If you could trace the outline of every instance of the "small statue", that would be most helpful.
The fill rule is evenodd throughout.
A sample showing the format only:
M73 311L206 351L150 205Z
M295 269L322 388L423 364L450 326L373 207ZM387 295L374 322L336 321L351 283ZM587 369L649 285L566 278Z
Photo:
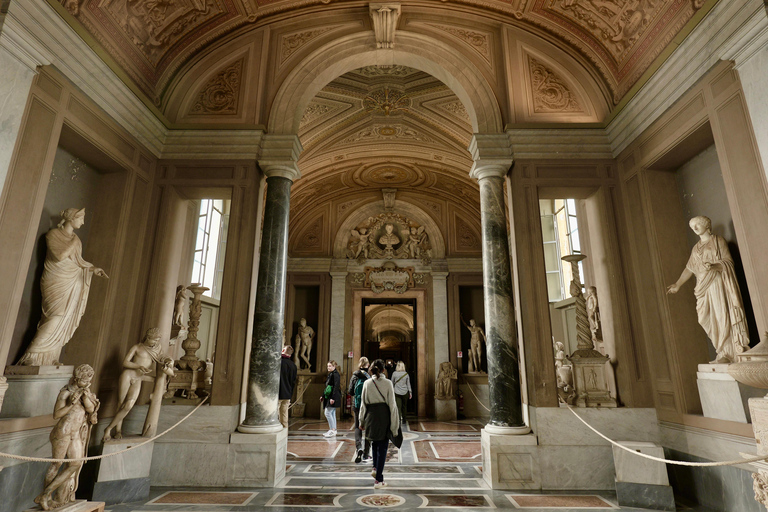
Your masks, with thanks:
M312 327L308 326L305 319L301 317L299 328L295 338L295 348L294 361L299 369L311 371L311 366L310 357L313 343L312 339L315 335L315 332Z
M556 380L558 396L565 402L569 404L573 404L575 396L575 391L573 387L573 370L571 365L565 365L565 359L564 344L558 341L554 343L555 353L555 360Z
M596 345L602 341L602 335L600 314L596 286L589 286L586 301L586 306L590 329L593 341Z
M70 208L61 212L61 220L56 228L49 230L45 236L47 247L46 257L40 286L42 294L42 317L38 324L36 333L30 345L17 364L30 366L61 365L59 360L62 349L69 342L78 326L85 310L89 293L92 275L108 278L105 272L82 258L82 242L74 231L84 225L85 209Z
M349 250L349 256L353 259L361 258L366 259L369 257L370 241L370 234L367 229L363 227L358 230L351 230L351 238L348 246Z
M713 344L717 354L712 364L730 363L735 361L735 356L749 349L749 337L746 319L733 261L725 239L711 233L711 220L704 216L696 216L689 221L690 228L700 237L700 241L694 246L687 264L677 282L667 287L667 294L676 294L680 287L692 277L696 276L696 285L694 290L698 320Z
M449 362L442 362L436 382L436 399L452 399L456 398L456 391L457 369Z
M427 236L424 226L419 227L411 227L406 244L409 256L413 259L417 259L421 257L422 243L426 240Z
M470 319L469 325L464 321L463 316L459 316L463 325L470 331L471 335L469 355L469 364L468 373L484 373L481 368L482 355L483 351L482 343L486 343L486 337L481 327L477 326L474 319Z
M89 390L94 374L93 368L85 363L75 369L69 383L59 393L54 408L53 417L57 422L50 434L50 439L52 446L52 459L79 459L85 457L92 427L97 423L97 413L100 403L94 394ZM64 463L52 462L45 475L44 490L34 501L46 511L63 506L74 501L83 461L73 461ZM65 469L59 472L63 464Z
M173 317L173 324L180 327L184 327L183 320L184 310L186 309L187 301L187 288L180 284L177 288L175 297Z
M161 336L159 328L150 328L146 332L143 340L132 347L124 358L123 365L124 369L119 377L118 390L118 408L115 416L104 432L103 441L108 441L112 439L122 439L122 422L134 405L139 395L142 382L154 382L156 377L151 376L153 363L160 363L163 373L171 378L174 374L174 360L161 354ZM109 434L114 427L115 434L114 438Z

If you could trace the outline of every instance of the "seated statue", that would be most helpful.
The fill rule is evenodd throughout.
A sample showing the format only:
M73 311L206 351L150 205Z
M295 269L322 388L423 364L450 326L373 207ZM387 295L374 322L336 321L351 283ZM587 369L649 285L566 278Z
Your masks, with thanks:
M162 356L160 342L161 338L160 329L156 328L149 328L146 333L143 340L132 347L124 358L123 365L124 369L120 376L118 386L118 408L115 416L104 432L103 441L107 441L113 438L110 433L114 427L115 431L114 439L122 439L122 422L134 405L139 395L142 382L154 382L155 377L151 376L153 363L159 363L162 367L162 372L169 376L174 376L173 363L172 358Z
M76 368L70 381L59 393L54 407L53 418L58 420L49 437L52 445L52 458L57 459L79 459L86 456L88 443L92 426L97 423L97 412L100 404L95 395L89 390L94 374L93 368L85 363ZM49 510L63 506L74 501L80 472L84 462L80 461L64 462L52 462L45 475L44 490L34 501L40 505L43 510ZM59 472L63 464L65 469Z
M452 399L456 398L456 391L457 369L449 362L444 362L440 364L440 368L436 383L436 399Z

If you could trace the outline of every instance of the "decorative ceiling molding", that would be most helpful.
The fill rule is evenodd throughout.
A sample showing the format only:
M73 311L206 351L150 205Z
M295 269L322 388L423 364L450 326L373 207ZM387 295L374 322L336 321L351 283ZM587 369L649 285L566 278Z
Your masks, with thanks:
M409 126L402 124L375 124L362 129L341 141L340 145L352 144L361 142L384 141L388 141L393 142L403 140L428 143L436 143L435 139Z
M400 3L373 3L369 5L369 12L372 19L376 40L376 45L378 49L390 49L394 48L395 33L398 20L401 13Z
M242 58L230 64L208 81L197 95L197 99L190 109L187 115L237 114L245 58Z
M438 24L428 24L432 27L447 33L461 40L465 43L481 56L485 60L488 65L492 66L492 38L490 33L453 26L442 25Z
M286 34L280 36L280 68L290 59L290 57L309 42L328 32L338 27L334 25L319 28Z
M581 113L585 111L576 96L564 79L552 69L531 55L527 55L528 67L534 113Z

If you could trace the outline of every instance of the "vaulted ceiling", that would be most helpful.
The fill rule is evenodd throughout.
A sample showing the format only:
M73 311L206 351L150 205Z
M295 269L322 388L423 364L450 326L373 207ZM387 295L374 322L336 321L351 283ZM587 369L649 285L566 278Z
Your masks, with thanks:
M348 0L63 0L48 0L62 11L72 25L84 32L90 43L108 54L110 65L172 125L184 123L179 116L212 113L232 116L232 108L217 110L217 103L241 94L240 104L258 111L250 118L233 116L243 125L263 123L271 88L277 86L281 77L278 68L294 63L319 45L351 33L373 30L366 3ZM470 48L470 57L487 61L493 73L504 76L504 67L511 82L517 70L505 63L514 49L509 47L507 31L517 31L533 50L524 64L536 78L533 87L548 87L551 80L569 82L557 65L580 67L584 75L596 81L607 110L615 106L667 48L690 29L702 7L708 8L718 0L454 0L447 2L427 1L401 2L403 12L398 29L427 34L441 32L447 41ZM174 90L196 64L237 40L248 41L254 52L235 69L230 69L229 78L219 78L218 96L199 103L195 112L174 112ZM572 98L556 98L563 112L575 112L587 108L581 95L592 93L570 89ZM239 83L254 80L259 82L254 98L240 91ZM591 116L573 118L576 122L606 115L598 106ZM550 64L540 57L552 54L551 47L560 50ZM210 123L232 123L230 118L206 120ZM574 70L573 79L583 83L584 77ZM553 108L540 102L539 108Z

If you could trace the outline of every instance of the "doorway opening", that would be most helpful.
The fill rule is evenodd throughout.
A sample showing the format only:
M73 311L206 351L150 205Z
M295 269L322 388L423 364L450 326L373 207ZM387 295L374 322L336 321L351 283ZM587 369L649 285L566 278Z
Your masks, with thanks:
M372 362L376 359L381 359L387 362L391 360L394 365L402 361L409 376L412 391L412 399L407 402L406 415L418 412L418 377L416 325L417 303L416 299L403 299L363 299L362 306L361 338L365 341L362 345L362 355L366 357Z

